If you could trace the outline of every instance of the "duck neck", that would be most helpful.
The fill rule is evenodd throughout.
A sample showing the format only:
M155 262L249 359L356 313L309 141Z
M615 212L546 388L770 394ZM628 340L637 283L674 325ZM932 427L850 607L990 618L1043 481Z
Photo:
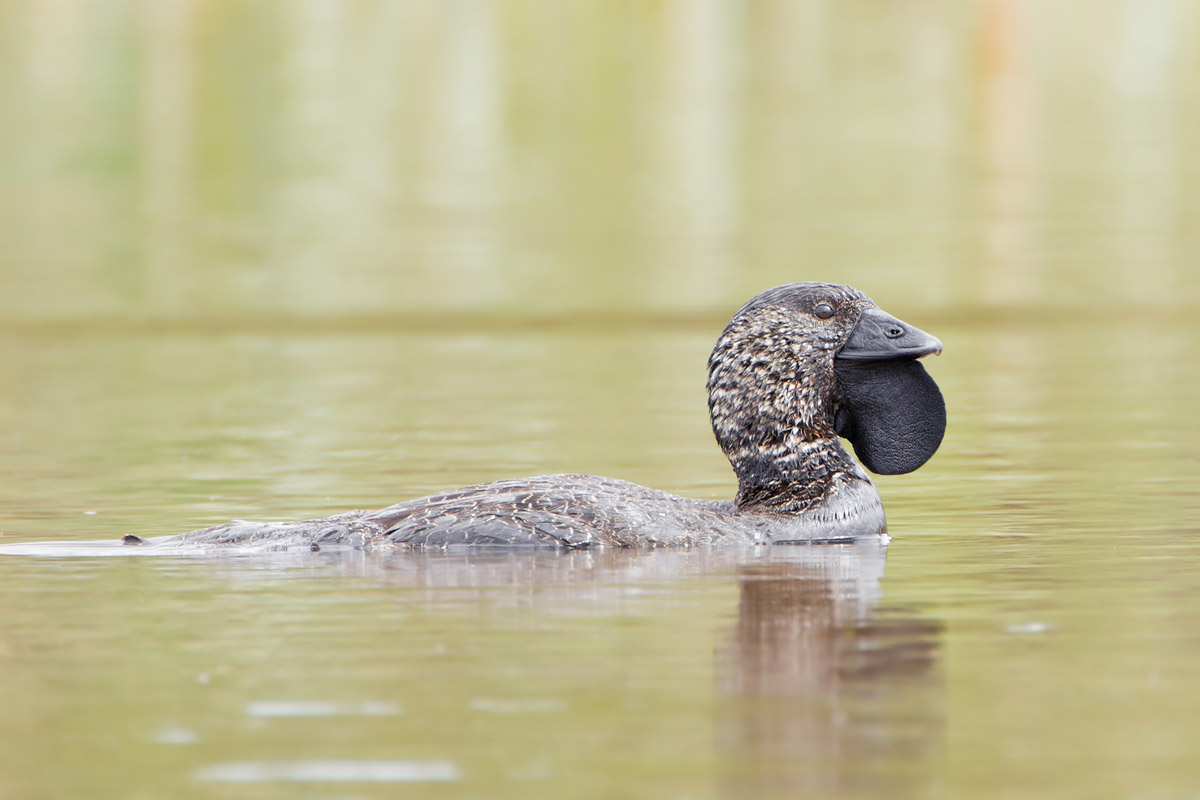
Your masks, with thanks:
M739 509L770 511L777 513L802 513L826 498L831 490L835 475L842 473L854 474L854 466L831 430L828 435L801 441L784 442L762 448L759 452L730 459L739 483L735 504Z
M839 443L834 426L836 381L831 358L822 358L811 345L781 346L777 337L774 348L763 345L772 338L759 332L741 330L737 319L725 330L710 359L709 403L714 435L737 475L739 487L735 503L738 508L800 514L829 495L837 473L859 474L853 462Z

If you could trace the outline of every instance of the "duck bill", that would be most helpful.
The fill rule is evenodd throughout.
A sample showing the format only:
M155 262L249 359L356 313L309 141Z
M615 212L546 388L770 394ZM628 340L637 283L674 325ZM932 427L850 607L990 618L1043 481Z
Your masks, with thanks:
M916 328L877 308L871 308L864 311L846 343L836 357L845 361L878 361L915 359L930 355L940 355L943 348L942 343L935 337Z

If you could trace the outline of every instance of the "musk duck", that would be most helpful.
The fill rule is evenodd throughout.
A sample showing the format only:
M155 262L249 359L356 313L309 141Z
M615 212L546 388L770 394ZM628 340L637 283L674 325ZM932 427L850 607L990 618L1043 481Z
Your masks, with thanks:
M160 549L231 546L257 549L436 548L481 546L574 548L793 544L844 541L885 534L886 524L880 497L865 468L879 474L909 473L924 464L940 446L946 423L945 405L938 387L917 359L943 351L941 341L879 309L865 294L847 285L807 282L780 286L754 297L735 314L718 339L708 362L709 407L714 435L739 480L736 498L724 502L689 499L617 479L578 474L559 474L498 481L451 490L373 511L354 511L319 520L260 523L239 521L181 535L144 540L126 536L126 542ZM858 462L843 448L839 436L851 442Z

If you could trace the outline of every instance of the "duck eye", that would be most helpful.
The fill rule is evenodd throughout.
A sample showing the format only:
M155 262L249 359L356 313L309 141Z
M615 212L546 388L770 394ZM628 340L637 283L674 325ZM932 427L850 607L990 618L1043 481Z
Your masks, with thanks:
M822 302L816 305L814 309L814 314L818 319L827 320L833 317L835 313L835 310L831 304Z

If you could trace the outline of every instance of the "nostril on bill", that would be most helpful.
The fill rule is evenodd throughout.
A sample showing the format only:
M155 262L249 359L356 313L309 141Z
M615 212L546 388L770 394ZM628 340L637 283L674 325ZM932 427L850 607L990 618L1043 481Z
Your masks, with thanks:
M893 339L898 338L904 335L905 331L902 327L897 326L893 326L886 329L885 334L887 337Z

